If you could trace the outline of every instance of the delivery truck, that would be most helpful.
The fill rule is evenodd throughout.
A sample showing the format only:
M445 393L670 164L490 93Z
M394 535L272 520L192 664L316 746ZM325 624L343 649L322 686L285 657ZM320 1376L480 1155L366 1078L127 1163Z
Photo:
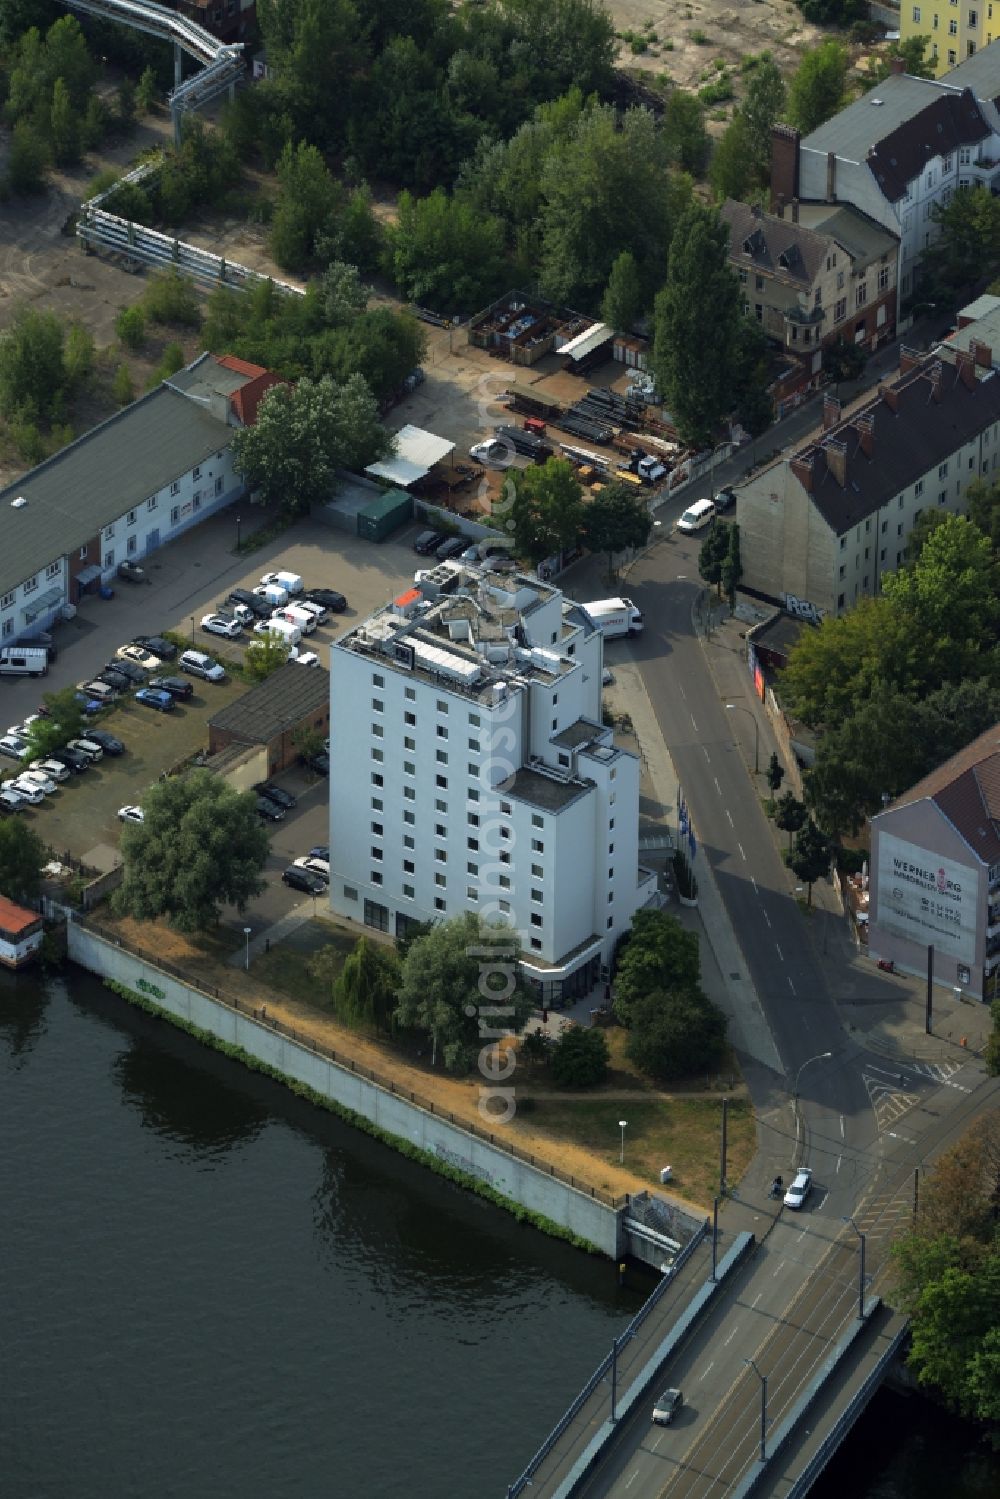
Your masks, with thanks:
M629 598L617 597L608 599L586 602L582 606L607 639L636 635L642 631L644 621L643 614Z

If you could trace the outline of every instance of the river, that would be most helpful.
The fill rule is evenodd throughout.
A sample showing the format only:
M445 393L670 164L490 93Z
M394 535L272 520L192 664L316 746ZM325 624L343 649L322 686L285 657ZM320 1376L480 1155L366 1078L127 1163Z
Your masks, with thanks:
M239 1493L241 1499L341 1495L365 1499L498 1499L640 1302L640 1286L618 1290L611 1266L541 1236L292 1095L132 1008L78 970L54 979L0 976L0 1486L4 1499L153 1499ZM913 1499L918 1489L882 1489L870 1496Z

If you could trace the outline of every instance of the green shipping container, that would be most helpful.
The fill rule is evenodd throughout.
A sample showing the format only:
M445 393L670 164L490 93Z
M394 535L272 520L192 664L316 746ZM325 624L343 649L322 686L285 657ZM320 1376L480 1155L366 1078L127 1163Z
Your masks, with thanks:
M376 542L382 542L402 525L412 520L413 512L413 501L410 493L394 488L387 491L366 505L357 513L357 534L362 538Z

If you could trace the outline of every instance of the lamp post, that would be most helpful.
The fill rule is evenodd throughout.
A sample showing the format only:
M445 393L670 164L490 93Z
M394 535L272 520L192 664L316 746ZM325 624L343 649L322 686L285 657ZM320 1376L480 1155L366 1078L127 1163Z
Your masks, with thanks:
M243 928L245 939L245 970L249 971L249 942L252 929L249 925Z
M239 552L241 544L241 518L238 514L235 519L236 523L236 551Z
M743 1363L752 1369L760 1381L761 1387L760 1443L759 1460L763 1464L766 1460L766 1432L767 1418L766 1414L767 1400L767 1376L762 1375L753 1359L744 1358Z
M799 1095L799 1083L802 1073L806 1067L819 1060L826 1060L832 1058L833 1053L829 1050L809 1058L803 1062L798 1069L795 1080L794 1089L794 1101L797 1103Z
M624 1134L627 1124L627 1120L619 1120L619 1125L621 1132L620 1159L620 1164L623 1165L624 1161Z
M194 640L195 624L195 617L193 614L190 618L191 636L192 644Z
M843 1221L850 1224L858 1235L860 1243L859 1290L858 1316L860 1321L864 1320L865 1267L866 1259L866 1235L858 1227L853 1217L848 1215Z
M755 731L755 755L754 770L755 774L759 774L759 724L755 715L747 708L741 705L727 702L725 705L727 711L741 711L747 714L751 718Z
M716 445L713 449L710 461L710 493L709 498L714 498L714 472L716 456L719 451L724 447L732 446L730 442L727 440Z

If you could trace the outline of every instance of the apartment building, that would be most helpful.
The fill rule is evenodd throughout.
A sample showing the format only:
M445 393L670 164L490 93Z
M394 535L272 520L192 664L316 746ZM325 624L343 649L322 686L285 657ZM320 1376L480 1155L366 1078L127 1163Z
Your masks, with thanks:
M824 400L823 429L795 452L759 473L736 493L744 587L768 599L812 615L842 614L864 596L878 593L882 576L903 563L907 539L919 514L929 506L961 514L968 482L978 477L995 477L1000 466L1000 379L993 372L991 350L979 344L975 351L941 349L928 357L902 351L899 377L845 417L834 398Z
M934 0L930 3L914 4L901 0L899 25L901 41L920 36L929 38L925 59L936 75L940 76L966 59L972 57L1000 36L1000 6L994 18L994 3L981 3L977 0Z
M639 760L617 745L601 714L603 637L584 610L536 578L444 564L334 643L330 662L330 898L333 911L380 931L402 935L411 924L474 912L519 934L525 977L543 1003L557 1005L588 991L608 967L616 940L628 929L636 909L656 899L656 875L640 867L638 854Z
M772 146L771 209L784 217L794 213L805 227L820 228L834 205L849 206L890 233L898 242L896 281L899 300L912 294L919 276L919 258L938 231L932 216L934 205L947 203L959 187L981 185L1000 190L1000 118L995 101L1000 94L1000 45L998 41L940 78L926 81L895 72L804 138L792 126L775 125Z
M53 621L64 607L114 577L121 561L138 560L239 497L245 490L231 463L230 443L236 426L253 423L261 395L277 377L244 361L206 354L0 491L3 547L0 557L0 640L8 643Z
M900 970L923 977L927 972L929 948L933 948L933 971L936 982L983 1000L996 998L1000 973L1000 727L996 725L927 776L871 820L871 868L868 948L872 957L893 962Z
M891 337L895 331L897 239L851 208L831 205L825 218L807 229L795 216L797 205L787 217L766 213L758 206L729 200L723 204L719 214L730 235L728 258L740 281L746 316L757 318L768 337L805 365L811 376L821 372L823 347L842 339L874 345Z

